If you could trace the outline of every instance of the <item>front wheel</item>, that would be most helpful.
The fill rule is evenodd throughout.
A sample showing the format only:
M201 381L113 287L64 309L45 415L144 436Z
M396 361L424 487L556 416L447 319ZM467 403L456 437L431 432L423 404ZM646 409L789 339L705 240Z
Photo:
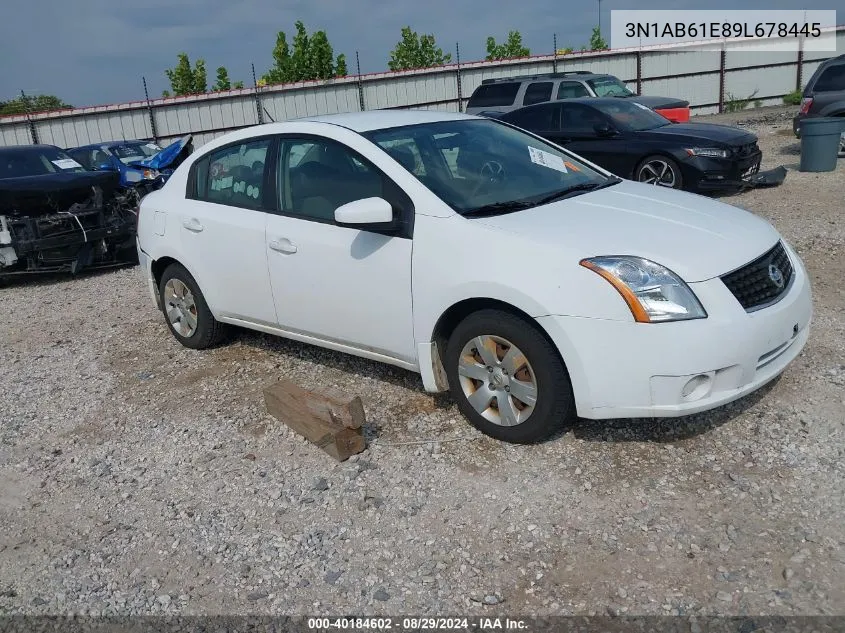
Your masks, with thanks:
M566 369L553 346L533 325L510 313L498 310L483 310L469 316L457 326L448 341L444 359L451 392L461 411L475 427L487 435L507 442L525 444L540 441L550 436L574 418L575 409L571 385Z
M637 180L646 184L651 184L664 187L678 189L682 188L682 178L680 168L676 162L670 158L664 156L654 155L646 158L641 162L637 168L635 175Z

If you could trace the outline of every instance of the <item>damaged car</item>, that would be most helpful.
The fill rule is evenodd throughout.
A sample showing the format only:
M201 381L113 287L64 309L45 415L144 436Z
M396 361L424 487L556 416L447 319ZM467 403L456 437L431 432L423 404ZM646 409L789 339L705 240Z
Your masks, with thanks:
M57 272L76 273L86 268L118 265L138 261L134 245L139 197L136 190L121 188L118 172L90 172L59 148L50 145L0 147L0 278L30 273Z
M174 170L193 151L192 136L188 134L163 148L154 142L145 140L113 141L92 144L65 150L69 155L89 171L104 171L117 172L120 176L120 184L124 187L137 189L141 196L160 188Z

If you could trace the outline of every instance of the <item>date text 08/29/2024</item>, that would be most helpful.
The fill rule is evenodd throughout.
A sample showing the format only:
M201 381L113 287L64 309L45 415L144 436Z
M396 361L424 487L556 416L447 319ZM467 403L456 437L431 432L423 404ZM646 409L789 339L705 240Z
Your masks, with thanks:
M473 618L461 617L429 617L422 616L397 618L387 617L322 617L308 618L307 623L308 630L315 631L327 631L340 630L359 631L363 630L380 631L396 630L401 631L424 631L428 630L457 631L486 631L509 630L517 631L528 629L528 623L522 619L517 619L494 617Z

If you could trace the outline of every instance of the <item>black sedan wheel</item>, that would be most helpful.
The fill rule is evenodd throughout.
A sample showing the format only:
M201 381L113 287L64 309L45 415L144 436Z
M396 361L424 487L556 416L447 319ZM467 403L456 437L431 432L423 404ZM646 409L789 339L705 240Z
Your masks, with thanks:
M656 155L648 157L641 162L636 171L636 180L643 183L677 189L682 188L682 179L680 169L676 162L667 157Z

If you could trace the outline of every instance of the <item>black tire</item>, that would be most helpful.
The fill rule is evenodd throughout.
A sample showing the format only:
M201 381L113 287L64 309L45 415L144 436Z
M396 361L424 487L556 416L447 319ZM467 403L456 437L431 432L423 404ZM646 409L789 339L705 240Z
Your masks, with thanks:
M532 323L510 313L494 309L485 309L467 316L454 330L447 343L444 358L444 363L451 392L460 410L469 421L484 434L509 443L526 444L542 441L563 428L575 419L575 408L571 384L568 373L555 348ZM461 354L468 343L477 336L490 336L504 339L517 347L527 359L530 365L536 385L536 404L525 420L513 426L506 426L490 421L478 412L468 400L458 374L458 366Z
M650 155L643 159L637 166L634 173L634 180L641 182L640 177L640 173L647 164L658 161L664 163L670 168L672 169L674 176L674 185L670 188L679 189L683 189L683 177L678 163L673 159L663 155Z
M206 349L217 345L224 340L229 330L228 326L217 321L212 314L197 283L187 270L181 264L173 263L166 268L160 280L159 287L162 309L168 327L175 338L184 346L191 349ZM167 282L174 279L183 283L191 292L196 310L197 326L190 336L183 336L176 330L167 315L167 299L165 295L165 289Z

